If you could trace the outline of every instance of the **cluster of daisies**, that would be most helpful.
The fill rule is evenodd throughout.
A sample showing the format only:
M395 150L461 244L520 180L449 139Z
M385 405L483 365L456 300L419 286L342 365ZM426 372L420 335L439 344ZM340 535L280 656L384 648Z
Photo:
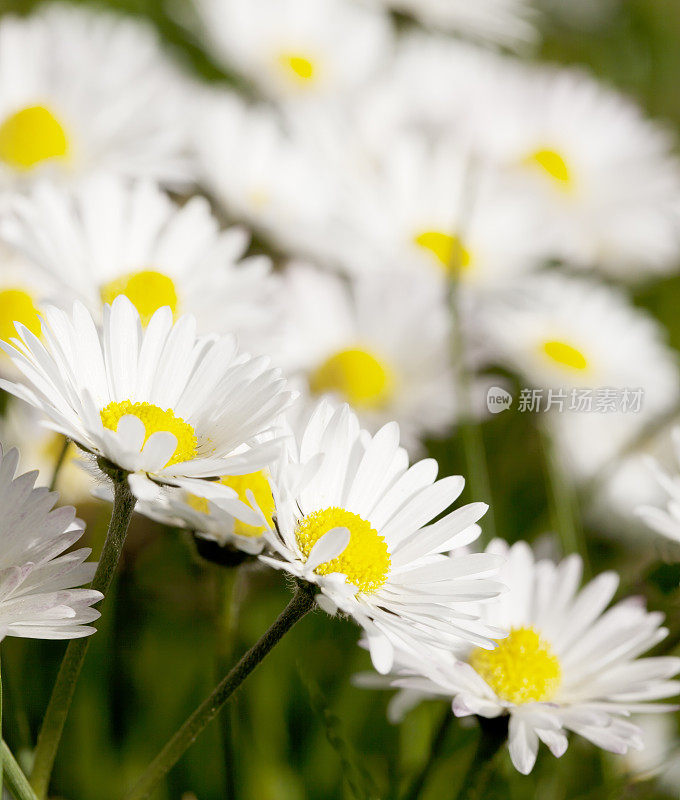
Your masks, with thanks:
M630 715L673 708L662 701L679 693L680 658L640 657L668 634L660 616L633 599L611 604L619 579L607 572L582 586L582 561L574 554L557 563L536 557L525 542L474 547L487 506L480 501L450 510L465 486L461 476L437 477L438 463L422 456L425 441L482 412L479 399L499 368L514 373L524 388L560 392L567 403L537 416L571 481L598 483L609 520L640 504L639 515L660 532L680 541L680 478L656 469L670 499L664 511L642 451L666 440L680 397L680 371L659 323L630 302L630 284L673 272L680 261L680 169L671 135L627 100L580 71L548 68L479 45L527 49L536 38L536 11L524 0L198 0L184 23L230 80L202 85L141 21L59 4L43 6L30 17L0 17L0 387L9 395L0 434L49 480L64 438L71 443L58 481L73 502L107 490L100 470L123 474L143 515L190 531L314 587L318 607L356 620L377 673L360 681L399 689L390 708L395 719L424 697L447 697L456 715L509 716L508 748L518 771L531 772L541 740L557 757L565 751L570 730L615 753L643 747L642 734ZM85 527L47 488L34 488L37 471L17 476L17 451L1 455L0 635L59 638L88 635L101 594L81 587L93 577L87 550L70 551ZM584 389L645 392L639 408L589 414L569 401Z

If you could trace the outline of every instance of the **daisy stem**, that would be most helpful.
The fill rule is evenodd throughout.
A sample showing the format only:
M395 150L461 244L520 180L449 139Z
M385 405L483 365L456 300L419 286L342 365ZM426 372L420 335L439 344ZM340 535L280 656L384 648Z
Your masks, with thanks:
M44 798L47 793L54 762L77 683L88 648L90 639L86 637L71 640L62 661L39 734L35 754L31 783L38 798ZM97 568L90 588L106 595L116 570L136 501L128 485L127 474L120 471L112 471L100 464L113 481L114 496L112 513L106 537Z
M49 491L55 491L60 471L65 461L70 442L69 438L63 437L63 443L56 461L49 487Z
M495 524L487 457L481 427L474 415L471 393L471 383L465 360L465 341L458 298L459 292L457 280L452 279L450 283L450 302L453 332L452 353L453 366L459 393L460 411L460 421L459 425L472 498L476 501L485 502L490 506L485 516L481 540L488 541L495 537Z
M36 795L5 741L2 740L0 748L1 759L5 780L5 785L12 795L17 800L37 800Z
M411 783L407 791L403 796L402 800L417 800L420 796L432 768L437 761L449 732L455 718L449 706L447 706L443 717L436 731L433 736L428 759Z
M314 593L308 585L298 585L292 599L278 618L259 640L239 661L215 688L208 698L198 707L169 741L147 769L127 796L125 800L142 800L149 797L155 787L178 761L231 697L241 684L289 630L315 606Z
M508 727L508 720L507 716L492 718L478 717L480 731L475 750L454 800L481 800L484 795L484 791L492 775L494 769L496 756L507 739Z
M590 566L582 528L580 522L575 493L569 479L561 468L549 433L543 429L542 434L544 457L553 522L560 538L565 555L576 552L582 559L585 574L590 575Z

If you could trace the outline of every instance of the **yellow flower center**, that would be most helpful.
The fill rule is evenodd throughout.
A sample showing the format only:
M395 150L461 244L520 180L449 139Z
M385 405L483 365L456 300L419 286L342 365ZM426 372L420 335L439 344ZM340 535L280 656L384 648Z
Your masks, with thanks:
M240 500L249 505L247 490L251 490L259 507L265 516L270 526L273 526L272 516L275 510L274 501L265 471L261 470L256 472L240 476L225 476L220 479L220 483L235 490ZM233 532L237 535L249 537L260 537L265 530L264 526L254 526L235 519ZM192 494L187 497L187 503L196 511L207 514L209 510L208 500Z
M328 358L309 377L311 391L317 394L332 392L340 394L352 405L360 409L374 409L382 407L388 403L391 398L394 387L394 377L388 366L382 363L370 353L361 349L347 349L338 352Z
M278 63L287 77L291 80L299 84L309 84L313 82L317 76L317 67L311 57L302 53L296 52L285 52L278 55Z
M494 691L499 698L514 704L522 704L530 702L547 701L553 698L561 682L561 667L549 644L531 627L512 628L507 638L499 641L497 648L491 651L476 647L470 656L469 663Z
M464 246L459 237L442 231L431 230L422 232L413 238L416 244L433 255L440 266L450 275L456 275L470 267L472 259L470 253Z
M549 149L539 149L527 157L524 162L529 165L539 167L563 189L567 189L571 188L573 180L571 173L564 158L556 151Z
M557 340L545 341L541 346L542 351L546 356L559 365L574 370L582 371L587 369L588 365L588 361L583 353L568 343Z
M38 312L30 295L23 290L16 288L0 290L0 340L6 341L18 335L15 328L15 322L22 322L34 335L39 336L41 330Z
M51 111L43 106L31 106L18 111L6 118L0 126L0 159L16 170L29 170L38 164L49 159L67 157L69 150L69 143L63 127Z
M172 456L164 466L169 466L195 458L198 442L196 435L192 426L181 418L175 416L172 410L164 410L155 405L145 402L133 402L129 400L119 402L111 402L100 412L102 423L105 428L116 431L121 418L127 415L135 416L143 422L146 431L144 444L154 432L165 431L174 435L177 440L177 446Z
M151 270L137 271L113 280L101 288L102 302L111 304L118 295L126 295L139 312L142 323L147 325L154 313L163 306L169 306L175 316L178 309L178 295L172 279L162 273Z
M353 513L337 507L331 507L326 509L310 513L299 522L295 534L298 545L306 559L318 540L331 529L339 527L347 528L350 533L350 541L345 550L336 558L320 565L314 570L317 575L324 575L339 572L346 576L347 582L357 586L359 590L365 593L373 593L386 582L391 562L386 542L371 525L368 521Z

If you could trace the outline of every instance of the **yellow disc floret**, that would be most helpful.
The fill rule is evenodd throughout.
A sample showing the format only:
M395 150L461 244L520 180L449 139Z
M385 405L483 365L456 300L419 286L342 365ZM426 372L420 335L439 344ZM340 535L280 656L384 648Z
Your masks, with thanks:
M448 274L456 275L470 267L472 261L470 252L466 249L458 236L443 231L429 230L420 233L414 237L415 244L432 254L438 263Z
M17 288L0 289L0 340L6 341L18 336L15 327L15 322L20 322L34 335L39 336L41 328L38 312L30 295L24 290Z
M141 420L145 428L144 444L153 433L163 431L173 434L177 440L177 447L165 467L195 458L198 444L197 438L192 426L181 418L175 416L172 410L164 410L155 405L145 402L133 402L129 400L119 402L111 402L100 412L102 423L105 428L116 431L120 420L123 416L130 415L134 416Z
M0 159L14 169L24 171L29 170L38 164L49 159L67 157L69 149L68 140L64 129L53 113L43 106L31 106L15 112L4 120L0 126Z
M330 392L339 394L353 406L360 409L374 409L383 407L390 401L394 386L394 379L390 368L364 349L355 348L340 351L329 357L309 377L311 391L317 394Z
M588 362L585 356L580 350L565 342L557 340L551 340L542 343L541 349L546 356L559 365L573 370L580 371L586 370L588 366Z
M480 648L474 650L469 659L469 663L501 699L514 704L522 704L530 702L548 701L553 698L561 682L561 669L559 661L548 643L544 641L532 627L512 628L507 638L499 641L497 648L491 651Z
M145 270L125 275L103 286L101 292L103 302L111 304L118 295L126 295L139 312L142 324L147 325L154 313L163 306L169 306L175 316L178 309L178 295L174 284L171 278L164 274L153 270Z
M572 176L564 157L554 150L548 149L539 149L527 157L525 160L527 164L540 167L560 187L566 189L571 187L572 183Z
M318 540L331 529L340 527L349 529L350 541L345 550L336 558L320 565L314 570L317 575L325 575L337 572L345 574L347 582L356 586L364 593L373 593L384 584L387 578L391 562L386 542L368 522L358 515L337 507L331 507L326 509L310 513L299 522L295 534L298 545L306 559Z
M317 73L317 68L312 58L302 53L290 52L285 52L278 55L278 63L287 77L299 84L307 84L311 83L315 80Z
M274 526L272 517L275 510L274 501L266 473L261 469L260 471L238 476L223 476L218 482L235 490L239 499L246 504L250 504L247 494L248 490L252 491L258 506L263 513L270 526ZM233 533L240 536L253 537L260 537L264 532L264 526L253 526L235 518ZM187 498L187 503L196 511L207 514L209 510L208 499L191 494Z

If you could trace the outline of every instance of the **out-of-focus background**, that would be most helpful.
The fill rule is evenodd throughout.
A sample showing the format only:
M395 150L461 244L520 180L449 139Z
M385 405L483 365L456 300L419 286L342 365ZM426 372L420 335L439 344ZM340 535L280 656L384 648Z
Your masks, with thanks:
M94 637L61 748L54 779L55 796L76 800L116 800L236 657L261 634L284 606L289 593L281 573L255 568L232 570L203 561L190 534L136 517L110 605ZM413 710L398 728L385 721L389 693L354 688L350 676L370 666L368 656L356 646L358 631L351 623L315 614L304 621L275 650L241 690L235 700L173 770L155 800L222 800L226 798L281 800L388 797L401 778L423 763L442 705L428 702ZM680 131L680 3L676 0L545 0L540 26L543 40L531 59L587 66L601 81L634 97L646 111ZM529 415L510 413L489 418L482 426L490 471L497 533L510 540L543 538L546 553L555 545L545 534L554 528L542 447ZM517 774L505 754L485 798L528 798L678 798L680 775L657 781L630 759L612 757L574 736L567 754L559 760L543 754L530 778ZM593 572L618 568L629 593L643 593L651 607L667 613L671 640L660 649L667 653L680 642L679 568L671 562L666 545L651 536L603 529L596 517L584 517ZM3 644L6 738L21 760L35 736L63 650L61 643L7 639ZM149 20L199 79L217 83L230 79L180 23L187 11L182 1L169 9L159 0L124 0L99 4ZM680 275L661 278L633 290L634 303L651 311L668 331L672 347L680 349ZM446 745L446 755L423 793L425 800L450 797L471 754L473 731L462 721ZM430 442L428 450L441 461L441 475L466 472L460 439L455 429L450 438ZM96 549L108 522L108 506L93 501L78 508L88 522L88 536ZM675 748L679 715L667 717L651 734ZM0 12L29 13L38 3L0 0Z

